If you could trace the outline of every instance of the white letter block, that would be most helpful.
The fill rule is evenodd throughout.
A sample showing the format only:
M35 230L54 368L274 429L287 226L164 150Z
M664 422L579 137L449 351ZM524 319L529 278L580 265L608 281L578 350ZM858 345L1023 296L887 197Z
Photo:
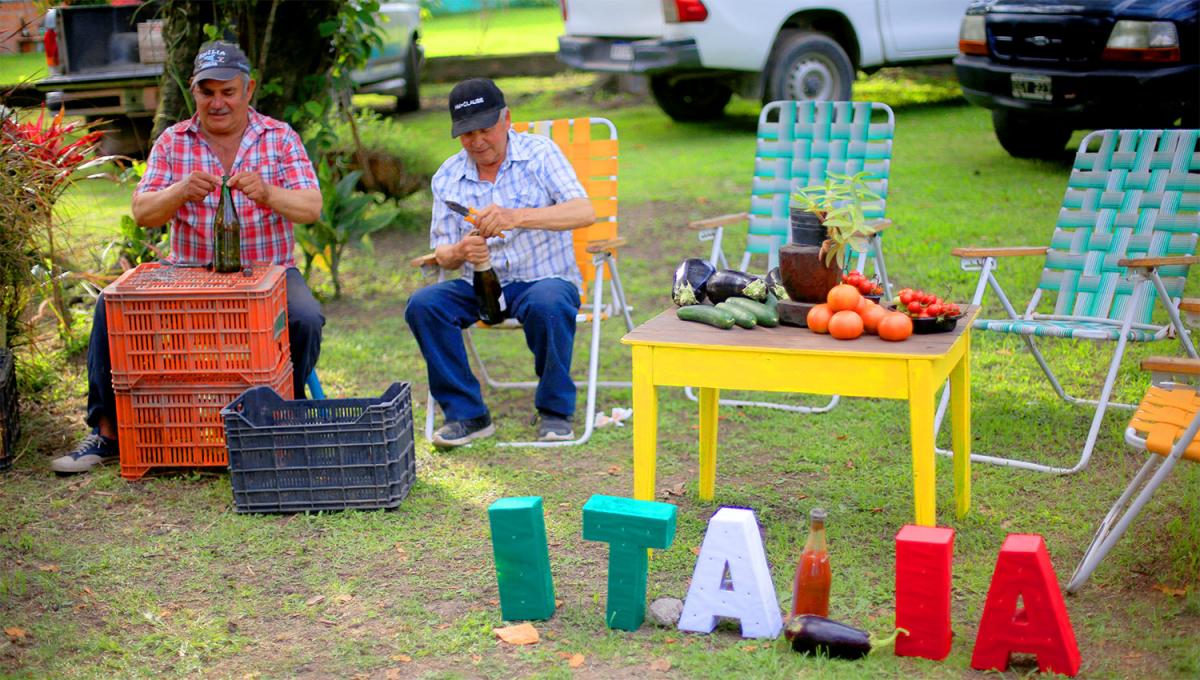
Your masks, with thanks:
M783 624L775 590L753 510L727 507L719 510L711 519L698 557L678 628L690 632L710 633L716 625L719 617L739 618L743 638L775 638L780 634Z

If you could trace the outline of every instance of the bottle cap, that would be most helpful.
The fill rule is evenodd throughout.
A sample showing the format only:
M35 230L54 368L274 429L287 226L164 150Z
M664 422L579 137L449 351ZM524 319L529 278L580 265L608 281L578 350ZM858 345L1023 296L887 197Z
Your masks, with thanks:
M810 511L810 519L816 521L824 521L827 517L827 512L823 508L815 507Z

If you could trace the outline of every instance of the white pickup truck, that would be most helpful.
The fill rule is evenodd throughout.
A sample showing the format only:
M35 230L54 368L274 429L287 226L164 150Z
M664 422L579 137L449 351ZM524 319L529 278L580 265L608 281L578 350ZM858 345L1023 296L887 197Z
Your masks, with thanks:
M646 74L656 103L676 121L709 120L720 116L733 93L765 102L776 100L848 100L857 69L870 72L884 66L949 60L955 56L960 25L968 0L562 0L566 33L559 38L559 60L581 70Z

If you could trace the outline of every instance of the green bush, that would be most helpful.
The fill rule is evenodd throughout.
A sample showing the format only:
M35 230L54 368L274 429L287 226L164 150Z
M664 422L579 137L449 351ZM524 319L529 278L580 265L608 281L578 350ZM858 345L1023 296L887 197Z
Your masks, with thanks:
M428 150L428 139L405 128L401 123L369 111L357 114L355 121L358 135L370 174L364 172L358 188L367 191L377 191L390 198L403 198L429 186L430 179L440 163ZM339 121L330 128L336 141L330 153L351 170L362 170L350 124L345 121Z

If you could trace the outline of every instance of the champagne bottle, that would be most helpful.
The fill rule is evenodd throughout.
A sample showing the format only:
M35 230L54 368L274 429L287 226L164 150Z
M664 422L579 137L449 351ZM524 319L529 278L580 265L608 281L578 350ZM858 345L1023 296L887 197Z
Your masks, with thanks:
M223 273L236 272L241 269L240 246L240 223L235 210L229 187L227 183L228 176L221 176L221 193L213 226L214 251L213 256L213 271Z
M485 324L492 325L499 323L504 320L506 309L506 303L499 279L492 266L489 258L485 263L474 265L473 288L480 312L480 318Z

